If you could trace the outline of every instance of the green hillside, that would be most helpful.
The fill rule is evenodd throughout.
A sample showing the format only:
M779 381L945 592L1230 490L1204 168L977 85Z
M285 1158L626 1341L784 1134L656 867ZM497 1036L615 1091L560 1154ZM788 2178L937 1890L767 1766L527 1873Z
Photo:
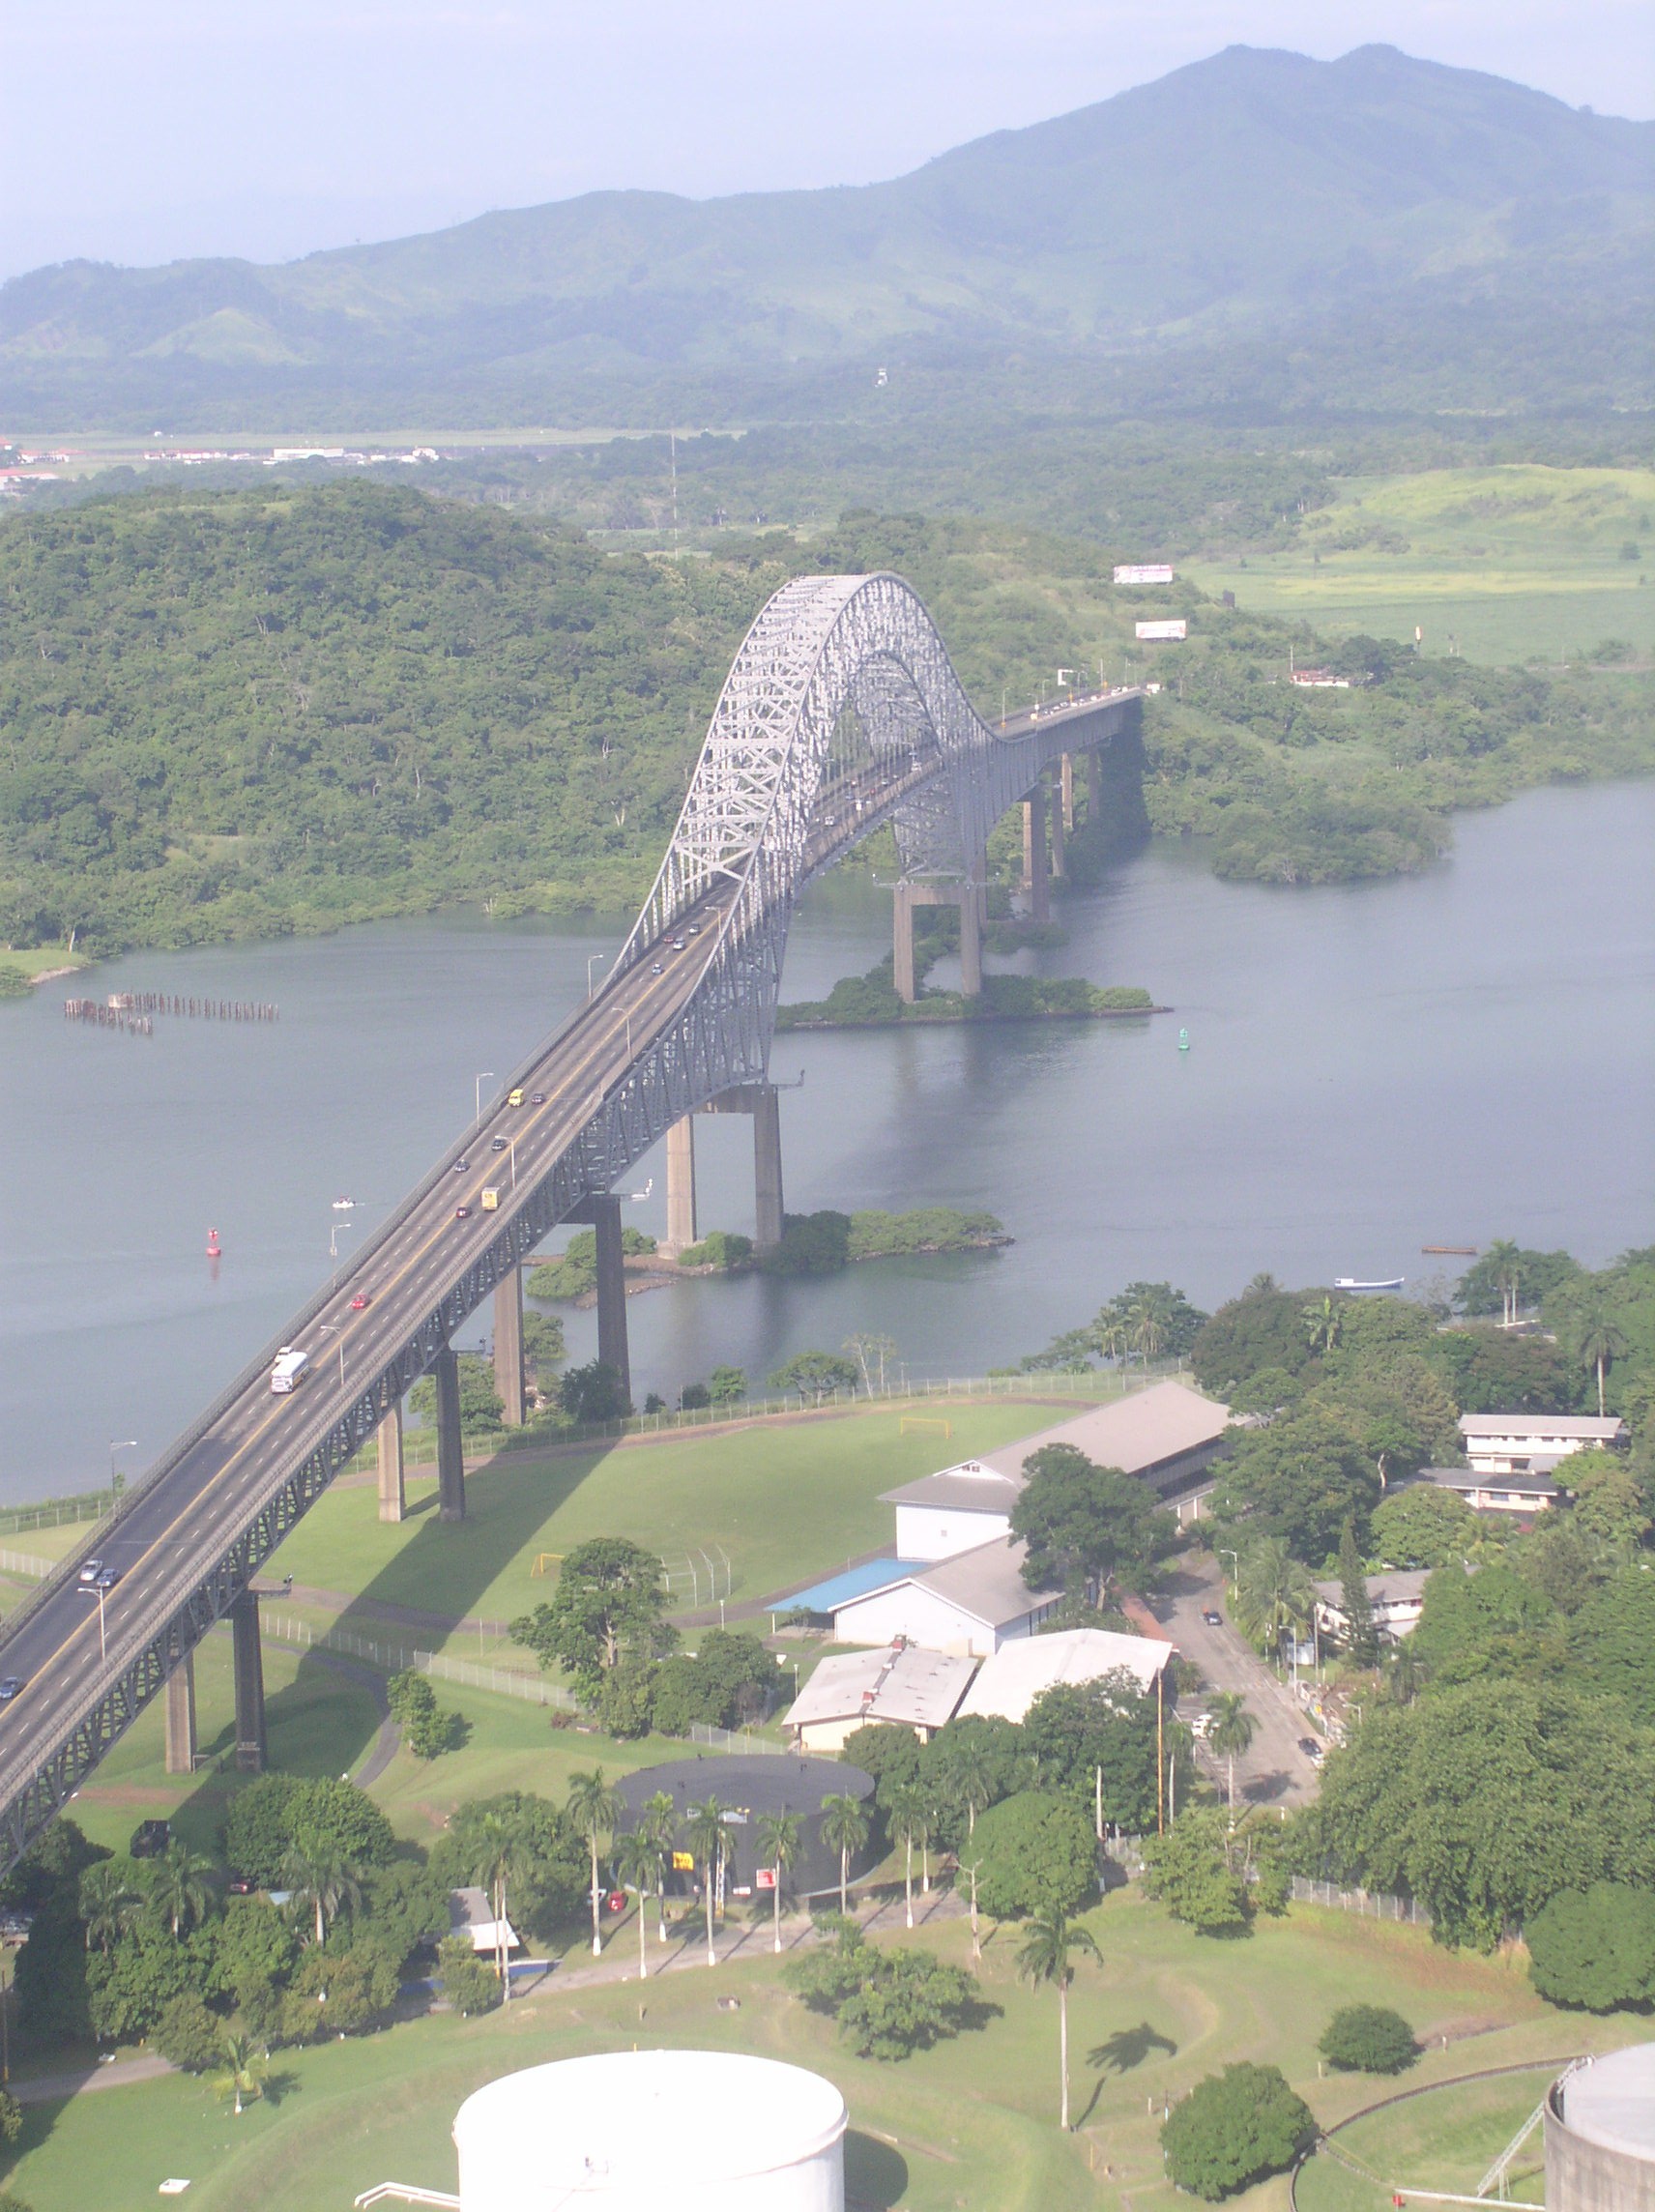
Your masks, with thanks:
M508 911L624 907L640 895L659 859L729 661L752 614L791 573L895 568L919 589L982 709L1030 698L1063 665L1164 685L1146 711L1144 796L1154 827L1214 835L1214 863L1228 872L1296 882L1419 867L1448 841L1441 808L1490 802L1547 776L1633 772L1654 767L1647 679L1622 672L1510 673L1349 642L1340 648L1179 583L1164 598L1192 622L1187 648L1138 647L1132 636L1143 599L1109 583L1111 550L978 521L850 515L813 543L776 533L699 558L605 554L582 536L363 480L300 490L265 480L253 491L126 496L0 522L0 946L75 942L83 951L313 929L470 898ZM1285 683L1289 653L1338 656L1358 680L1350 691L1302 693Z
M398 401L458 424L466 406L507 420L641 404L842 412L868 364L1005 365L1049 387L1055 360L1095 358L1128 401L1172 379L1182 399L1219 406L1278 400L1307 344L1321 364L1311 375L1336 403L1379 381L1408 407L1548 393L1558 381L1600 407L1644 389L1627 303L1646 296L1653 126L1597 117L1509 82L1366 46L1332 64L1240 45L1089 109L966 146L886 185L697 201L625 190L489 216L447 231L271 266L210 260L131 271L80 262L32 273L0 289L0 391L14 419L269 420L282 406L318 421ZM1118 360L1147 352L1161 366L1121 380Z

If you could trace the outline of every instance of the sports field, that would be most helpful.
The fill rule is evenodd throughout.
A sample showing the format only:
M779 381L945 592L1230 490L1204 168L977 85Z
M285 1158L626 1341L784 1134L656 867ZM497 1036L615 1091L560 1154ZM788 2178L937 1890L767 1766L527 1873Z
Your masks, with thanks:
M1626 469L1557 469L1526 464L1489 469L1426 471L1415 475L1348 480L1334 508L1307 520L1292 552L1222 564L1193 562L1189 572L1207 591L1234 590L1244 608L1305 621L1330 636L1357 631L1409 641L1419 626L1425 652L1506 664L1599 662L1601 646L1619 640L1646 666L1655 648L1655 471Z

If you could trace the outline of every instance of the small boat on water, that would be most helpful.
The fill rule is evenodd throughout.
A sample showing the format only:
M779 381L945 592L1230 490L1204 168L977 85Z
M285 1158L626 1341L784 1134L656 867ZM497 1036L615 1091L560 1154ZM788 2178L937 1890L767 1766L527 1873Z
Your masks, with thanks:
M1380 1280L1365 1280L1344 1277L1335 1279L1333 1288L1351 1293L1401 1291L1407 1278L1402 1277Z
M1421 1248L1423 1255L1443 1255L1476 1257L1480 1248L1471 1246L1443 1245L1428 1245Z

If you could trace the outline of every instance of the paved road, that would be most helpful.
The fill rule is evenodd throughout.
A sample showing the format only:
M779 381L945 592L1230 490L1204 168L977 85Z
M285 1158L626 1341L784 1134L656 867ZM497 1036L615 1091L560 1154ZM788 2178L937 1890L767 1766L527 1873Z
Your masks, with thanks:
M1237 1797L1261 1805L1297 1806L1315 1795L1318 1777L1314 1763L1297 1747L1299 1738L1315 1733L1289 1690L1228 1621L1228 1596L1220 1562L1208 1555L1191 1555L1166 1593L1153 1601L1152 1610L1183 1655L1199 1667L1212 1691L1241 1691L1254 1720L1256 1734L1247 1754L1236 1761ZM1211 1627L1201 1616L1207 1608L1226 1615L1223 1626ZM1209 1761L1209 1770L1222 1785L1228 1778L1225 1761Z

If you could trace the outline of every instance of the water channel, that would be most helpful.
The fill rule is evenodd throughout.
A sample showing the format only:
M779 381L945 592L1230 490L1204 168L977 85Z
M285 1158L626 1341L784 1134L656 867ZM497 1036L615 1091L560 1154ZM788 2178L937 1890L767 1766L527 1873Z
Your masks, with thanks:
M1068 946L1007 963L1148 987L1176 1013L1141 1021L783 1035L776 1044L789 1209L944 1205L994 1210L1017 1241L998 1254L869 1264L824 1282L706 1281L648 1293L629 1301L635 1391L667 1395L726 1360L761 1377L797 1350L836 1348L854 1328L887 1332L912 1375L982 1373L1077 1324L1132 1277L1168 1278L1209 1306L1265 1267L1292 1283L1433 1272L1423 1244L1481 1244L1501 1234L1599 1264L1655 1232L1655 783L1549 790L1459 821L1454 856L1421 879L1292 890L1218 883L1197 846L1156 843L1064 908ZM613 950L624 925L505 923L462 913L313 939L127 956L0 1011L0 1502L99 1484L115 1462L135 1473L275 1331L319 1279L468 1122L478 1076L501 1077L579 1001L593 955ZM886 949L890 901L863 876L842 875L812 890L791 935L784 996L811 999ZM278 1003L277 1024L241 1027L161 1018L147 1039L63 1021L65 997L131 989ZM702 1228L751 1229L750 1138L742 1119L698 1122ZM660 1154L630 1176L640 1228L665 1226ZM594 1355L594 1316L566 1314L571 1357ZM216 1267L203 1255L210 1226L225 1250Z

